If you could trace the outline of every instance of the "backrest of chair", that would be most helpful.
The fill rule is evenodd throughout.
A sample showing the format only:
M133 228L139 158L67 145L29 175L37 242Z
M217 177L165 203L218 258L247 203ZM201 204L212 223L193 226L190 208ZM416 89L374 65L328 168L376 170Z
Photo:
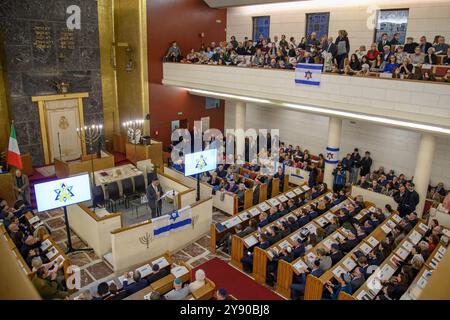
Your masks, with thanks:
M122 184L123 192L124 195L129 195L133 194L133 184L131 178L127 178L127 179L122 180Z
M115 182L112 182L107 185L109 198L115 198L119 197L120 194L119 191L118 183L114 181Z
M145 184L145 180L143 175L139 175L139 176L134 177L135 189L137 192L144 193L146 189Z

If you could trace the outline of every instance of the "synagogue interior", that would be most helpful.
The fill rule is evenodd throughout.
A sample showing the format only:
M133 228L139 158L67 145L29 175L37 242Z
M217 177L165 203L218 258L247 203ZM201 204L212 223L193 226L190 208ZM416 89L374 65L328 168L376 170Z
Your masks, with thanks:
M0 300L282 300L286 301L329 300L450 300L450 0L90 0L0 0Z

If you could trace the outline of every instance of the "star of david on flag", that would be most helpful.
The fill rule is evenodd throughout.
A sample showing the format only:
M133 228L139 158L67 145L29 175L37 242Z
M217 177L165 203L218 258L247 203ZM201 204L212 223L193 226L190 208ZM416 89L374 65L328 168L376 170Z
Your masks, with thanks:
M170 232L181 230L186 228L190 226L192 222L192 214L190 205L178 210L176 210L168 214L163 215L163 216L152 219L153 231L154 236L157 237L166 236L170 234Z
M320 86L322 72L323 66L322 64L316 64L300 63L296 65L295 79L295 83L298 85Z

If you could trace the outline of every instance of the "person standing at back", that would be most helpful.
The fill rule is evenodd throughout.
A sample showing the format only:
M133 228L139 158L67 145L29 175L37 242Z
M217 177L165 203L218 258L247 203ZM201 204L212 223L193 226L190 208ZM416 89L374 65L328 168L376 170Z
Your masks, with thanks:
M348 33L344 30L339 30L339 34L335 42L337 49L336 57L339 69L339 70L343 70L344 68L345 59L348 58L348 54L350 51L350 46L348 37Z
M27 206L31 205L30 195L29 180L27 176L21 172L18 168L15 172L15 179L13 179L13 188L17 199L19 200L23 200Z
M351 170L350 175L350 183L352 184L356 184L358 180L360 168L361 166L361 156L359 153L359 152L358 148L355 148L354 151L351 156L352 162Z
M370 152L366 150L365 155L361 160L361 168L360 173L361 177L365 176L370 173L371 167L373 162L371 157L370 156Z

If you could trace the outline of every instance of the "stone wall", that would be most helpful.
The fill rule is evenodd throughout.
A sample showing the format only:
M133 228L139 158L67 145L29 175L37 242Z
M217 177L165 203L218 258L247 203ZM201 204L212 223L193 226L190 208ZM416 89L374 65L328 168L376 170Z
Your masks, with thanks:
M33 159L33 165L38 166L44 163L39 122L39 116L37 104L31 102L31 96L53 94L57 93L53 83L62 80L69 82L70 86L69 92L88 92L90 97L83 100L85 124L103 122L102 90L101 81L97 4L97 0L54 0L50 1L30 0L0 0L0 32L7 79L6 83L11 114L11 118L14 120L21 154L30 152ZM70 5L79 5L81 16L81 29L68 30L66 21L72 14L66 12Z

